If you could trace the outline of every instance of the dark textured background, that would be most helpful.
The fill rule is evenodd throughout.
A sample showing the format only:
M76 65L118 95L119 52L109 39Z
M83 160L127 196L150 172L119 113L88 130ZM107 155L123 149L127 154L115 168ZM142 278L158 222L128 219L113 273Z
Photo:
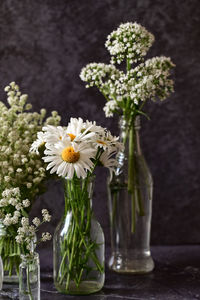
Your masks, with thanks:
M97 121L100 125L107 126L116 134L117 120L105 118L102 110L105 101L102 95L95 89L85 89L84 83L78 78L81 68L90 62L109 62L109 56L104 46L107 35L118 26L121 22L136 21L144 26L155 35L156 41L149 52L149 56L163 55L171 57L176 66L174 74L175 82L175 92L168 100L161 104L150 103L145 107L151 117L151 121L143 120L142 139L143 151L152 172L154 180L153 216L152 225L152 244L173 244L200 243L200 165L199 161L200 139L200 103L200 0L169 0L165 1L153 0L89 0L85 1L69 0L37 0L33 1L25 0L18 1L10 0L0 0L0 98L5 102L5 95L2 89L11 81L16 81L24 92L29 94L29 98L35 110L45 107L48 111L57 110L62 116L65 125L71 116ZM45 207L49 208L53 216L51 228L52 233L61 215L64 207L61 188L57 182L51 182L48 191L35 205L34 213ZM94 202L94 208L97 216L106 234L106 240L109 245L109 223L107 209L107 198L105 185L105 176L98 174Z

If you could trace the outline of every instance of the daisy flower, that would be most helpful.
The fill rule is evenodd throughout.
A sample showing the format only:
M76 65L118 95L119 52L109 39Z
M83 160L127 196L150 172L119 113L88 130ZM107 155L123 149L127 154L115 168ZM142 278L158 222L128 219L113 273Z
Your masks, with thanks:
M117 162L115 158L113 158L113 155L116 154L116 151L111 151L111 152L108 150L103 152L100 158L100 163L105 167L109 169L110 173L110 177L112 178L112 175L114 171L114 169L117 165Z
M97 133L104 132L105 129L103 127L99 126L96 125L96 121L92 121L94 122L86 120L85 125L85 130L88 131Z
M77 178L85 178L87 175L87 171L91 171L94 165L91 159L95 157L97 151L93 149L87 144L82 142L78 144L70 141L66 139L64 142L57 143L55 146L50 144L46 144L45 157L42 158L47 164L47 170L51 169L50 173L56 173L60 176L64 177L68 179L72 179L76 173Z
M110 132L111 131L104 131L102 135L102 133L98 135L96 141L95 140L96 145L96 148L100 147L101 149L102 147L104 151L107 150L111 151L116 150L122 150L122 144L118 141L119 139L119 137L113 136L112 135Z
M54 144L63 140L67 137L68 137L67 132L65 127L57 126L57 127L50 125L48 125L44 127L43 126L42 130L45 131L46 137L46 142L52 144Z
M38 132L37 135L37 140L35 140L32 144L30 148L30 152L34 152L38 154L39 154L39 148L43 146L44 144L45 146L46 140L46 136L44 132Z
M98 131L102 130L102 127L98 126L97 127L95 122L88 122L90 121L83 122L83 119L81 118L71 118L67 128L67 133L71 139L71 141L77 142L91 139L95 139L94 138L96 134L96 131Z

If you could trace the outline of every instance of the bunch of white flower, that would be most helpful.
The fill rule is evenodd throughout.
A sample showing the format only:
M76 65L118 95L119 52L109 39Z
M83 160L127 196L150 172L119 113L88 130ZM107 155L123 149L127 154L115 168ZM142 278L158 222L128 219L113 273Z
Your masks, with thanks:
M114 31L108 35L105 45L111 55L111 63L115 64L116 63L120 64L123 60L127 58L130 64L135 63L141 60L147 53L147 52L152 45L155 39L154 36L143 27L135 22L136 23L127 22L129 23L122 24Z
M131 70L131 64L141 61L154 41L153 35L140 25L136 23L126 23L120 25L118 29L110 34L107 39L106 46L111 55L111 64L117 63L120 64L124 59L126 62L126 73L117 69L114 65L99 63L95 63L89 64L81 70L80 78L87 83L86 87L91 87L96 86L106 98L107 102L104 108L106 117L112 117L114 112L115 113L123 114L128 119L134 117L138 114L145 114L142 110L145 102L150 99L154 101L157 98L163 100L167 98L173 90L173 80L169 79L171 69L175 66L172 62L171 59L163 56L149 59Z
M162 101L168 97L173 90L173 80L169 79L170 72L169 74L170 69L174 66L170 58L164 57L155 57L148 60L144 63L142 63L135 68L122 75L119 79L115 81L115 85L112 84L111 90L113 91L106 97L110 99L106 104L103 109L105 112L107 118L113 116L113 113L119 111L119 107L123 108L125 102L125 109L128 102L128 107L130 111L138 110L140 113L139 103L144 103L150 98L153 102L158 98ZM104 91L103 87L101 91ZM105 90L108 91L108 88Z
M121 77L123 73L116 68L115 66L110 64L108 65L101 63L91 63L87 65L87 68L83 68L80 74L80 78L84 81L88 82L88 83L85 88L96 86L99 88L104 87L105 90L105 84L108 84L107 80L110 80L110 84Z
M29 150L31 145L36 138L38 130L39 132L43 126L49 124L58 125L60 121L60 115L59 117L56 111L52 112L52 116L44 120L46 113L46 109L41 109L40 113L32 112L28 112L32 107L30 103L27 103L28 95L22 94L21 93L18 86L13 82L5 88L7 95L7 100L10 107L8 107L0 101L0 196L3 192L3 190L15 187L19 187L23 198L25 195L32 201L35 197L35 196L44 190L43 184L47 176L45 169L44 162L37 157L34 153L30 153Z
M49 124L58 125L60 121L60 116L54 111L50 117L45 120L46 110L41 108L40 113L30 111L32 107L30 103L27 103L28 97L26 94L21 94L19 87L15 82L11 82L5 89L7 96L8 107L2 102L0 102L0 218L5 228L4 234L0 239L0 254L3 260L4 268L11 276L13 272L19 271L20 257L23 251L15 240L20 223L23 217L27 218L33 201L37 195L45 191L45 182L49 177L44 161L34 153L29 152L30 147L37 136L37 132L41 130L43 126Z
M32 151L39 154L38 148L40 144L41 135L45 143L46 150L44 152L45 156L43 158L46 163L48 163L47 170L51 169L49 173L57 173L58 176L66 177L68 179L73 179L74 177L85 178L93 173L96 166L100 164L108 168L111 173L117 162L112 157L116 152L117 150L122 148L122 144L118 141L118 137L112 136L111 133L104 128L96 125L96 122L83 121L81 118L71 118L67 127L61 127L45 126L42 133L38 133L38 139L33 144L30 151Z
M13 188L9 189L3 190L2 197L0 200L0 204L1 218L2 223L7 227L9 226L18 224L21 217L22 218L25 214L26 216L25 209L30 206L30 201L27 199L22 199L19 188Z
M24 249L26 249L25 253L26 252L30 253L34 251L36 244L47 241L51 239L51 234L47 232L42 233L42 234L41 238L37 241L36 240L36 234L40 226L45 222L50 222L51 218L51 216L48 211L49 210L44 209L42 210L42 214L43 218L42 221L37 217L34 218L31 225L30 226L29 218L25 217L22 218L19 227L17 231L17 234L15 238L16 242L20 244L23 248Z
M127 88L131 99L136 100L138 104L140 100L144 102L149 98L155 102L157 96L161 101L167 98L173 90L173 81L168 78L170 74L169 73L170 69L175 67L170 58L165 57L161 56L162 57L155 57L146 61L135 68L127 72Z

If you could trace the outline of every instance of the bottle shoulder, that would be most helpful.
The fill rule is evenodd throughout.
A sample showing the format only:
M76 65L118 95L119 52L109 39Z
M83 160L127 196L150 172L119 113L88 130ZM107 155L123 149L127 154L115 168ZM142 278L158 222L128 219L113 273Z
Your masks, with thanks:
M148 165L142 153L138 154L139 153L134 153L134 156L132 161L131 162L132 164L133 176L137 179L134 181L141 185L152 185L153 183L152 175ZM126 155L124 154L126 153L121 152L116 156L116 160L117 162L115 167L114 170L112 178L108 179L109 182L110 180L110 184L116 182L120 184L125 186L128 181L128 177L130 176L130 161Z

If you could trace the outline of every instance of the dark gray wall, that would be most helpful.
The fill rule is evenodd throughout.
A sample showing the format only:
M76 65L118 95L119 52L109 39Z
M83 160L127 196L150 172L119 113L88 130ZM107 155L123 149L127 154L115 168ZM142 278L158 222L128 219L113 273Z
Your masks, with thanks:
M90 62L109 62L109 56L104 46L107 35L122 22L133 21L139 22L155 35L156 40L148 56L164 55L171 57L176 66L174 75L175 81L175 92L165 103L159 104L149 103L146 107L152 121L143 120L142 138L143 150L154 177L154 195L152 233L152 244L169 244L200 243L200 165L199 161L200 153L200 103L200 0L169 0L165 1L153 0L56 0L42 0L28 1L0 0L0 98L5 100L3 89L9 82L15 80L29 96L35 110L45 107L48 111L57 110L63 116L63 124L67 123L70 116L86 118L96 121L103 126L107 126L116 133L116 119L106 119L102 110L105 100L97 90L93 89L86 90L79 77L80 69ZM54 215L51 227L52 232L62 213L63 207L62 191L58 183L52 182L49 186L49 190L35 205L34 213L43 207L48 207ZM107 243L109 243L109 223L107 210L107 195L104 187L105 176L100 175L97 179L97 183L94 201L94 208L106 234Z

